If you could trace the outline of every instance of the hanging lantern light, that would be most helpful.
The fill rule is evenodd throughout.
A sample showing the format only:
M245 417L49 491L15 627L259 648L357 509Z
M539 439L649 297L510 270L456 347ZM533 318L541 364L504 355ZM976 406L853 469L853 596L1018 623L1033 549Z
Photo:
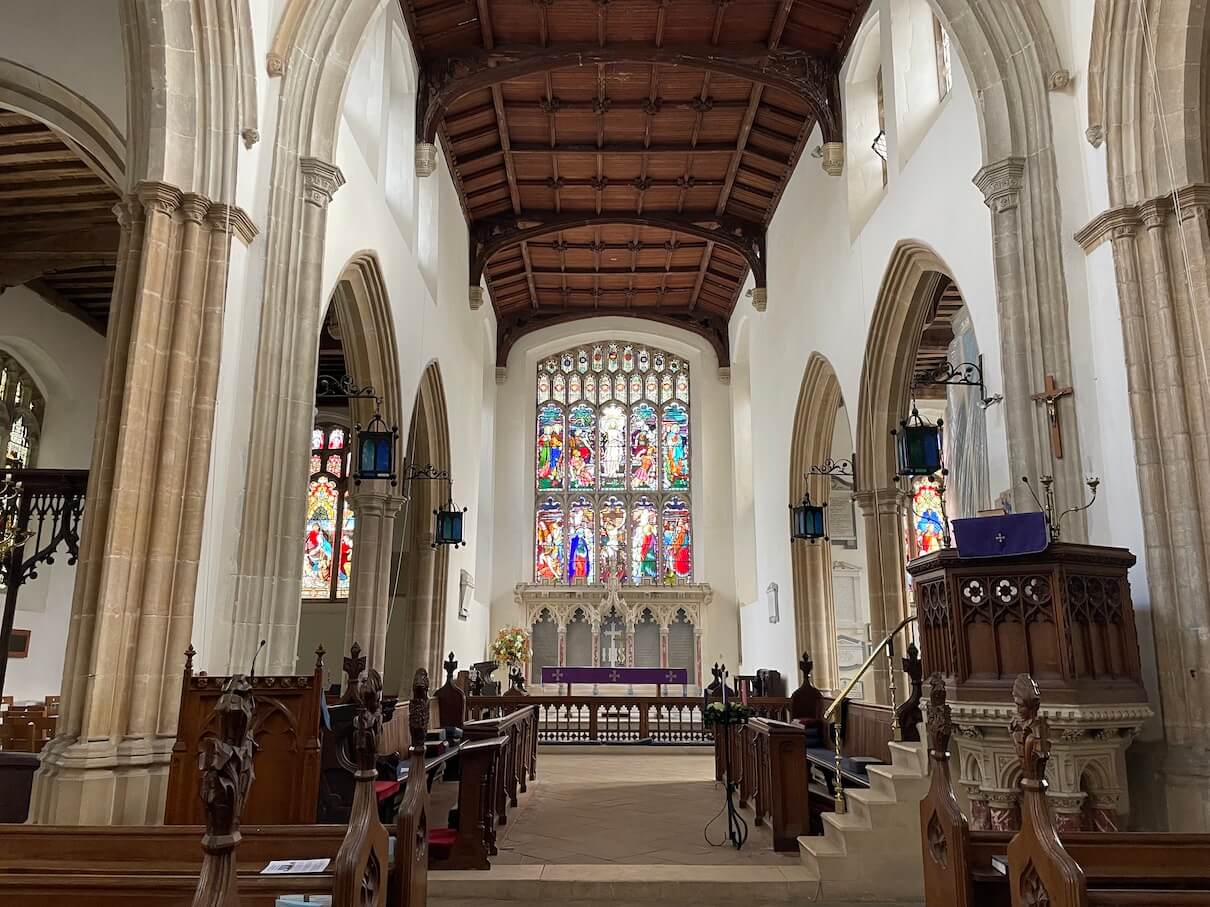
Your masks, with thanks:
M791 506L792 541L797 540L805 540L814 544L817 540L826 539L825 509L827 505L813 503L808 490L799 504Z
M435 519L434 548L445 545L451 545L456 548L465 545L463 537L463 526L464 518L467 508L457 509L452 500L452 480L450 486L450 498L447 503L434 510Z
M360 425L356 426L356 469L353 475L355 483L359 484L365 480L385 479L390 481L392 485L398 484L395 469L395 449L398 436L398 428L388 428L379 411L375 412L366 428L362 429Z
M943 422L939 419L935 424L927 421L919 413L914 403L910 417L900 423L900 429L890 431L896 440L897 460L897 475L902 476L929 476L942 472L942 436Z

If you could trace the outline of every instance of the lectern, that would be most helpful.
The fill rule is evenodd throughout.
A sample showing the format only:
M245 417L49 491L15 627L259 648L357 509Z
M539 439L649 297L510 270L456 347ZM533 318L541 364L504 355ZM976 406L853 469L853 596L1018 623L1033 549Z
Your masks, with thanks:
M1010 535L986 524L976 527L977 546L942 549L916 559L908 565L919 624L920 646L926 674L943 674L956 728L962 781L971 797L972 828L1011 830L1019 824L1018 765L1006 728L1013 714L1011 687L1018 673L1030 673L1042 688L1054 743L1050 795L1061 830L1114 830L1122 826L1129 809L1124 752L1151 713L1143 683L1128 573L1136 558L1126 549L1048 541L1001 555L996 549L997 537ZM961 524L981 521L956 521L956 534L962 543Z

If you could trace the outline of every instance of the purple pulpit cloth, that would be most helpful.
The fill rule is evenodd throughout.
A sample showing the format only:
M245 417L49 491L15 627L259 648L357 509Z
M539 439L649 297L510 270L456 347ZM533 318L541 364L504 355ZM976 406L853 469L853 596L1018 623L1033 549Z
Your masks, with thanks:
M605 684L609 683L644 684L688 684L688 670L684 668L630 667L573 667L569 666L553 667L548 666L541 669L541 680L543 684L563 684L582 683Z
M959 558L1006 557L1039 553L1047 548L1049 543L1049 533L1044 514L1039 512L1024 513L953 520L952 526Z

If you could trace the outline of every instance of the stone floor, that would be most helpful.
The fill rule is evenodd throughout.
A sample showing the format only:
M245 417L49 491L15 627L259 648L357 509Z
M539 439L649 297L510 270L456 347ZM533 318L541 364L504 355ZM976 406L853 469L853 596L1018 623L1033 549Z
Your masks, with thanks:
M508 824L498 829L499 854L492 859L494 867L514 864L660 864L800 867L798 853L774 853L768 828L752 826L750 810L744 814L750 831L747 843L738 852L726 842L723 788L714 781L713 754L708 750L681 750L644 753L622 748L589 752L564 753L544 747L538 758L538 779L522 797L518 808L509 811Z

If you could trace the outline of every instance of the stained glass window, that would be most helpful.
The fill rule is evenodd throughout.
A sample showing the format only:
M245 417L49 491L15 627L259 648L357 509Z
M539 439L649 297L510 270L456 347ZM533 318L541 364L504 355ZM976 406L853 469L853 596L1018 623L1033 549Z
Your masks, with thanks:
M355 517L352 506L347 499L349 454L346 448L346 429L333 425L316 426L312 434L311 476L308 488L301 593L303 598L334 601L348 599L354 544Z
M691 508L689 502L691 462L690 381L688 364L677 356L639 344L605 341L564 351L539 362L536 375L535 472L536 513L534 561L535 581L551 583L597 582L616 575L632 582L671 580L692 581L693 569Z
M932 479L924 478L916 482L913 491L913 501L912 526L915 534L917 552L921 555L927 554L940 548L943 543L942 503L938 484Z
M35 382L18 361L0 350L0 451L3 455L3 464L9 467L22 468L32 468L35 463L37 445L40 438L41 418L43 410L42 397Z

